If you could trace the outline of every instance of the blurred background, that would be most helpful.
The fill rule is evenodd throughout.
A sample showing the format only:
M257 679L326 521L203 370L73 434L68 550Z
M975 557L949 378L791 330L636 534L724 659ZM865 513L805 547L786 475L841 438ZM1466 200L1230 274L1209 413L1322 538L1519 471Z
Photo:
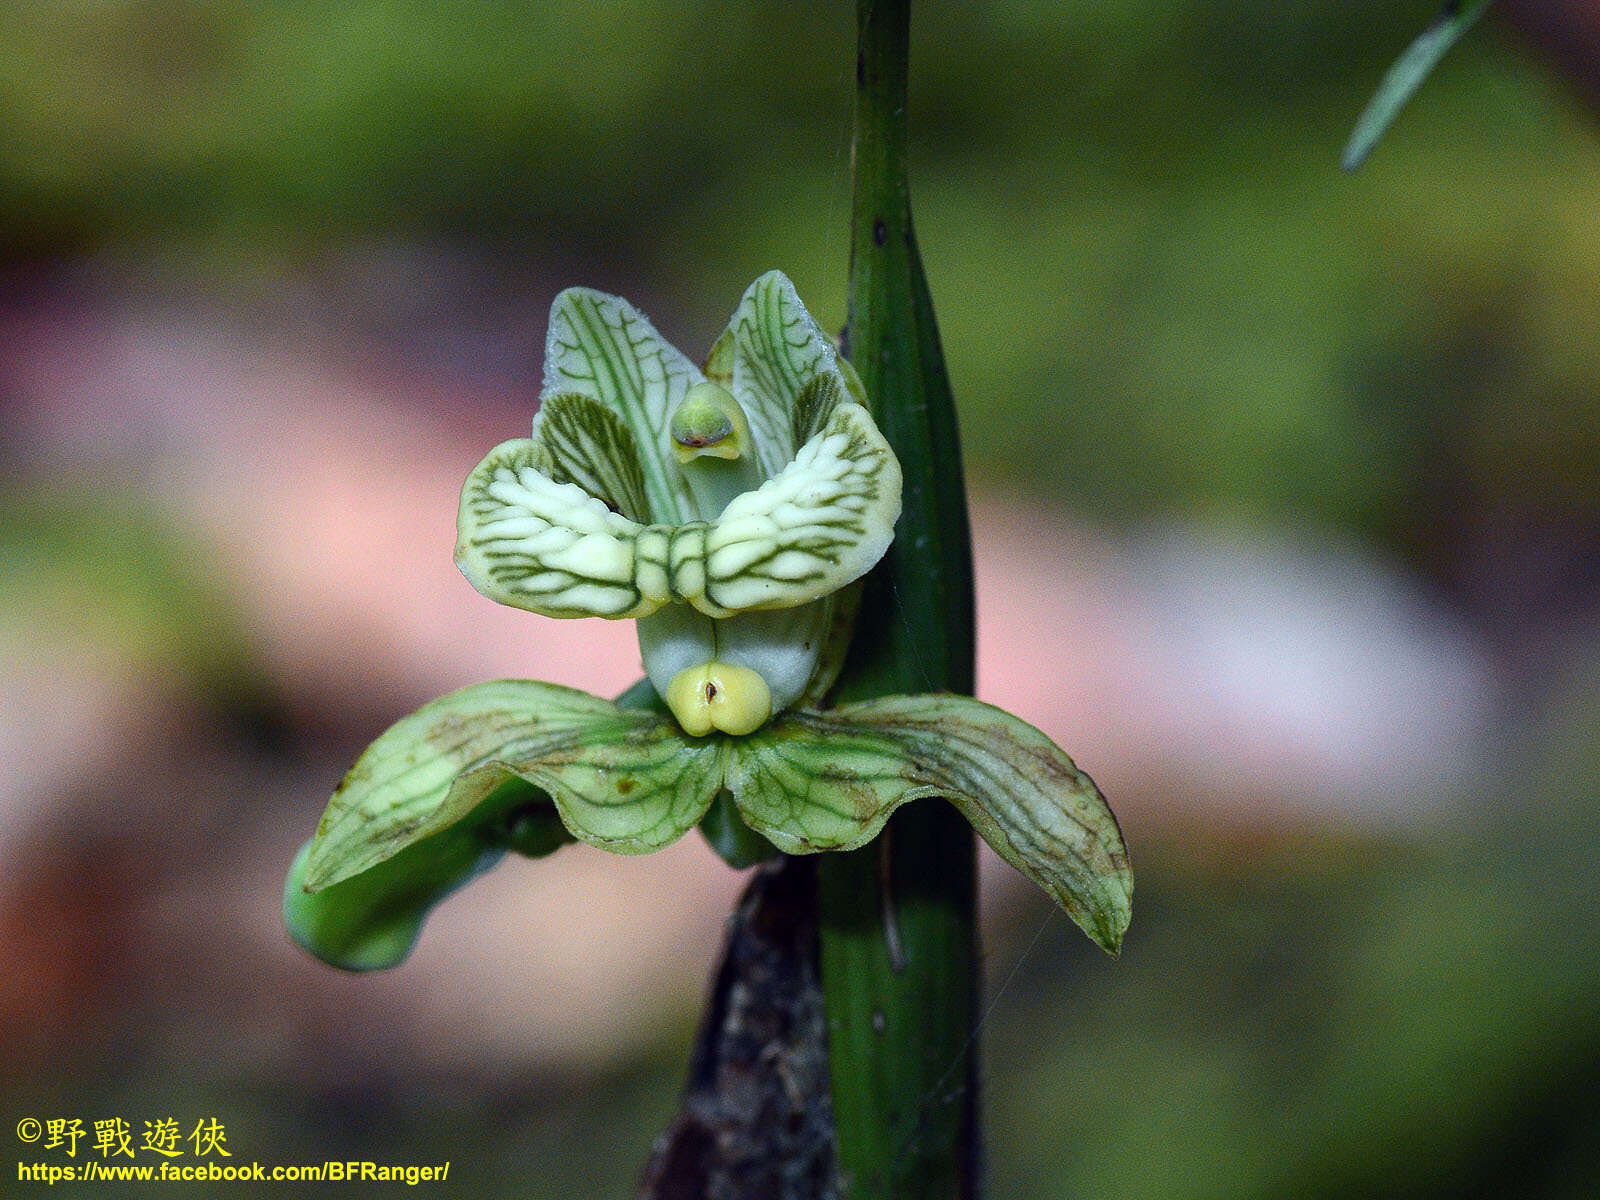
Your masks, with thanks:
M1385 67L1434 14L1433 0L1013 1L918 5L913 56L914 191L920 232L965 429L980 581L980 694L1045 728L1097 777L1116 805L1140 871L1135 923L1120 961L1104 957L1011 872L986 859L984 1073L993 1195L1018 1198L1583 1197L1600 1191L1600 807L1600 147L1591 103L1600 5L1515 3L1454 50L1361 173L1338 172L1340 145ZM386 724L449 688L503 675L550 679L611 695L640 674L630 626L542 621L478 598L450 564L456 489L483 452L530 420L550 299L570 283L625 293L681 348L703 355L750 278L782 267L827 329L844 323L853 19L846 3L548 2L65 0L0 5L0 1111L42 1119L220 1122L237 1162L445 1161L461 1195L622 1196L673 1108L722 922L743 882L692 837L640 861L572 847L540 863L510 862L441 908L406 966L380 977L340 976L290 946L277 916L282 873L346 766ZM72 1161L19 1143L19 1160Z

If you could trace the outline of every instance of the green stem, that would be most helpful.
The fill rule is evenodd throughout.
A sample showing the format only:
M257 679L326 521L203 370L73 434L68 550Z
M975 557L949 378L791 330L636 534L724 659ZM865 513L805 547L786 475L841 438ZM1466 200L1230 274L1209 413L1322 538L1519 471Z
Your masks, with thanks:
M849 1200L938 1200L976 1195L975 948L976 872L971 828L947 805L930 801L903 809L875 845L851 854L820 857L821 964L829 1031L831 1076L842 1195ZM859 0L852 251L846 351L862 377L879 425L899 456L905 475L905 511L889 554L869 578L839 698L944 690L970 693L973 683L973 602L970 545L954 408L912 225L907 178L906 113L909 0Z

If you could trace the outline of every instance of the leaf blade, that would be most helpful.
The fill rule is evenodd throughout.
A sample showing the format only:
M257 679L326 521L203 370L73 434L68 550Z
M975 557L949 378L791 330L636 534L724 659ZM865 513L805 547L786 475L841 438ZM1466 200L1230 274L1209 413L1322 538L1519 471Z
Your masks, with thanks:
M1390 67L1359 117L1341 156L1341 167L1348 172L1356 170L1364 163L1400 112L1450 48L1472 27L1488 8L1491 0L1469 0L1467 4L1448 3L1440 14L1406 49Z

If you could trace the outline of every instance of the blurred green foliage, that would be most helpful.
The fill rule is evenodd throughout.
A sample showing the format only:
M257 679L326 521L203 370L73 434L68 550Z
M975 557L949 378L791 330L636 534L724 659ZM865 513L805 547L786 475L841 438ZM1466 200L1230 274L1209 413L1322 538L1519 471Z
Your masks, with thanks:
M12 480L14 490L0 492L0 602L6 635L35 654L42 670L52 653L146 686L153 680L183 687L234 718L249 721L268 718L273 700L242 615L218 572L208 567L201 539L154 503L118 496L108 502L97 493L104 480L81 479L79 490Z
M995 1066L989 1102L996 1143L997 1193L1023 1200L1154 1197L1451 1200L1466 1197L1582 1197L1600 1187L1600 943L1592 936L1600 905L1593 883L1592 849L1600 839L1600 704L1591 652L1539 718L1451 829L1418 845L1311 838L1263 847L1212 847L1208 866L1166 847L1143 860L1140 922L1118 971L1097 971L1057 923L998 1000L989 1033Z
M1435 0L920 3L913 60L914 186L920 233L975 473L1114 525L1176 516L1310 523L1390 548L1452 589L1461 608L1497 632L1595 617L1592 561L1600 540L1599 144L1581 107L1487 27L1454 50L1356 177L1337 170L1342 141L1387 65L1436 10ZM852 32L849 6L656 0L445 5L409 0L58 0L0 5L0 262L12 265L102 254L154 279L268 290L352 242L425 238L495 256L537 296L580 281L637 295L674 341L696 345L727 316L716 304L766 267L786 269L825 324L843 325ZM1140 841L1141 912L1121 964L1097 964L1055 929L1002 997L990 1029L997 1194L1030 1197L1580 1196L1595 1193L1597 1103L1595 895L1581 868L1596 837L1596 707L1582 687L1518 729L1538 730L1464 806L1460 832L1433 842L1154 847ZM652 1061L625 1078L529 1084L514 1066L487 1082L530 1108L406 1079L350 1153L418 1162L480 1145L483 1195L619 1192L666 1111L677 1070ZM111 638L204 651L184 669L203 681L247 676L239 635L159 521L95 506L76 514L10 500L1 600L33 610L62 570ZM324 1132L385 1097L369 1083L343 1099L273 1082L256 1089L261 1115L306 1162L344 1153ZM153 1038L130 1048L128 1081L100 1080L76 1100L113 1102L124 1081L152 1112L151 1076L182 1074ZM246 1109L231 1077L201 1082L205 1102Z
M1600 162L1588 122L1550 81L1481 32L1456 51L1402 118L1382 156L1354 179L1335 171L1341 141L1384 68L1433 8L1421 2L1078 3L922 4L913 68L918 212L974 463L980 473L1058 495L1109 522L1171 512L1288 516L1337 523L1410 551L1430 536L1427 491L1447 474L1480 503L1600 519L1595 488L1600 340L1586 334L1600 275L1600 240L1591 218ZM447 8L412 0L257 5L193 0L66 0L0 12L0 254L15 258L129 244L212 269L311 264L332 245L377 236L445 238L489 248L506 263L556 261L597 283L649 280L688 297L717 297L761 267L784 266L835 325L842 321L850 37L845 4L485 3ZM712 328L720 315L691 299L678 315L688 328Z

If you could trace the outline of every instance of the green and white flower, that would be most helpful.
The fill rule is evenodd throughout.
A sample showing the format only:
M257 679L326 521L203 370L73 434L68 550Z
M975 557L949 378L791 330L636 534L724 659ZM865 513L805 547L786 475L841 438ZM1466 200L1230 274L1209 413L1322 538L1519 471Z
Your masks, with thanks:
M899 463L861 403L853 371L807 313L786 276L773 271L751 284L703 371L659 336L646 318L621 298L579 288L560 293L551 312L542 398L531 438L508 441L492 450L467 480L459 509L456 561L475 588L495 601L554 617L636 618L646 673L688 733L749 733L802 697L811 682L830 628L833 595L874 566L889 546L900 509Z
M805 311L787 278L773 271L752 284L701 371L664 341L640 313L621 299L580 288L561 293L552 311L542 403L530 437L498 445L468 477L459 510L457 560L472 585L495 600L554 617L636 618L648 678L616 703L545 682L503 681L474 685L428 704L378 737L342 782L285 882L284 919L297 942L330 964L356 970L393 966L407 955L431 906L512 850L537 858L574 839L627 855L658 850L698 824L730 862L748 861L750 846L796 854L856 849L872 839L900 804L936 796L953 802L994 850L1045 889L1097 942L1115 952L1129 921L1132 879L1122 834L1098 789L1051 740L1025 722L973 699L948 695L894 696L822 709L849 642L858 580L888 549L900 507L900 466L866 410L858 378Z

